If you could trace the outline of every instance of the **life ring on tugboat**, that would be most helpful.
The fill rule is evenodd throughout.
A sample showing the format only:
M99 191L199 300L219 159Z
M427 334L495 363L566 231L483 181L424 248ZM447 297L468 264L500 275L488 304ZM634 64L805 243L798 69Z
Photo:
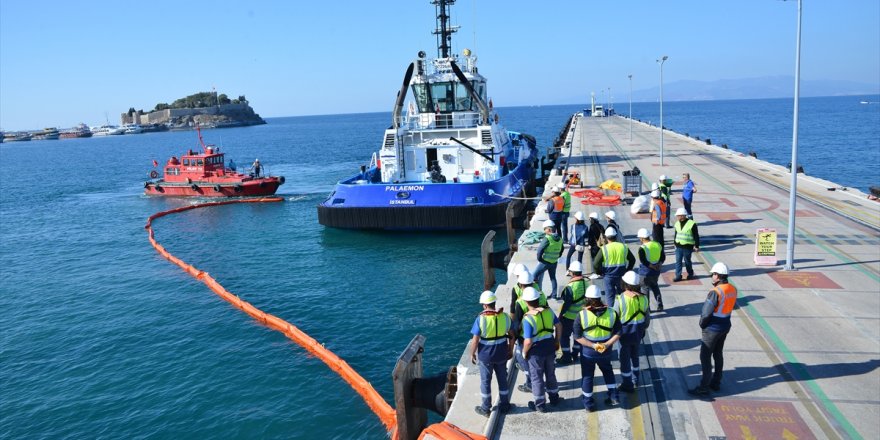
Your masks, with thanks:
M214 185L213 188L215 192L221 192L221 187L218 183L217 185Z
M153 170L149 173L150 178L152 178L153 179L158 178L159 175L157 171Z
M191 187L193 191L197 191L199 190L199 186L196 184L192 184Z

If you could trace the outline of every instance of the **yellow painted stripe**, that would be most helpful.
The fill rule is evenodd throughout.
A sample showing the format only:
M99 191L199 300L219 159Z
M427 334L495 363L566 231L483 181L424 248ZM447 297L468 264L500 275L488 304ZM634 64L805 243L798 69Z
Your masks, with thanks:
M587 412L587 440L600 440L599 427L599 420L597 412L593 411L594 412Z
M642 440L646 439L644 421L641 410L641 403L639 397L639 393L622 393L627 395L628 406L632 409L627 410L631 427L631 438L635 440Z

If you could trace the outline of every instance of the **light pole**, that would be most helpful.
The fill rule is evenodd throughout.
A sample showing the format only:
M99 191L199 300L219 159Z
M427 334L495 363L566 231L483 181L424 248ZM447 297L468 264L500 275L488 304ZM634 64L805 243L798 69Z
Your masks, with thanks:
M632 78L633 74L629 74L628 76L630 85L629 104L629 115L630 141L632 141Z
M665 54L662 58L657 60L660 65L660 163L661 167L664 166L664 142L663 109L663 63L669 58Z
M796 199L797 195L797 159L798 137L799 104L800 60L801 32L802 1L798 0L796 43L796 60L795 79L794 104L791 167L790 165L791 178L789 208L789 218L787 236L787 254L786 263L783 269L788 271L795 270L793 263L794 256Z

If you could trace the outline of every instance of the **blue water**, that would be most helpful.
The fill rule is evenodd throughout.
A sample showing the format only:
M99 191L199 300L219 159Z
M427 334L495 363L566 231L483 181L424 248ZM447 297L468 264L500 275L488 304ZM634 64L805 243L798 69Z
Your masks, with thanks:
M385 430L355 393L325 366L279 334L255 323L154 252L142 227L149 214L193 202L140 195L153 159L160 161L197 145L192 131L115 137L0 144L0 364L0 438L382 438ZM348 361L390 401L393 395L389 374L401 350L417 332L427 336L426 373L437 373L456 363L467 340L481 286L479 246L483 233L430 234L357 232L326 229L317 224L315 205L330 192L335 181L356 171L379 146L389 113L269 119L269 125L205 131L206 141L218 144L241 166L259 157L270 173L285 175L288 181L279 191L285 203L234 205L191 211L154 222L156 236L171 252L211 274L235 294L299 326ZM803 118L801 141L840 151L843 145L833 143L840 132L854 136L845 159L817 163L840 170L838 182L852 186L876 184L877 149L878 106L846 107L817 101L837 126L833 133L809 128ZM664 109L667 126L747 150L749 142L737 140L777 126L785 133L784 121L774 123L730 110L756 107L743 102L691 104L705 110L685 118L686 104L673 102ZM570 115L583 105L500 109L505 126L536 135L541 146L548 146ZM754 121L745 134L722 124L726 117ZM808 173L820 173L808 147L802 148ZM873 175L862 184L844 178ZM650 105L645 104L642 119L650 118ZM698 130L698 118L712 122ZM704 118L707 111L719 113L718 117ZM825 133L821 139L812 139L810 133Z

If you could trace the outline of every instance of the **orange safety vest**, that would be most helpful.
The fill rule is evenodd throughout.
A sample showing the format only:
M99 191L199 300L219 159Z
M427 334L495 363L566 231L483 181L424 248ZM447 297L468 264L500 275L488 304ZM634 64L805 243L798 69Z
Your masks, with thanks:
M550 200L553 202L553 206L554 212L559 212L559 213L563 212L564 208L564 199L560 196L555 196Z
M713 316L721 318L729 318L733 310L736 303L737 293L737 289L731 284L725 283L717 285L713 290L717 297L717 303L714 311Z
M656 199L655 204L656 207L659 207L660 215L657 214L657 209L652 210L651 216L651 220L653 224L658 224L662 225L666 223L666 219L668 214L668 206L666 202L662 199Z

